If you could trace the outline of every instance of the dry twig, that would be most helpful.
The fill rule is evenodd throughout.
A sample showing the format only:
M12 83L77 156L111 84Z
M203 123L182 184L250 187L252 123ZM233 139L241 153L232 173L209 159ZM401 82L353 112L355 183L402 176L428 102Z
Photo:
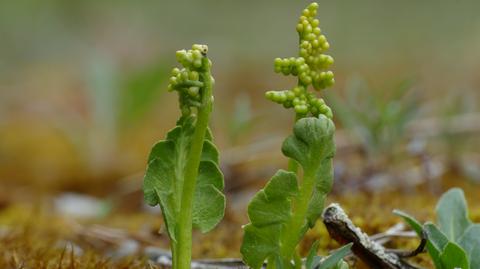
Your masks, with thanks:
M371 268L376 269L418 269L418 268L402 260L403 257L409 257L414 256L423 251L427 239L422 239L422 242L416 250L406 253L399 254L386 249L380 244L369 237L353 224L341 207L337 204L332 204L323 211L323 221L326 226L330 236L340 243L345 244L352 242L354 244L352 248L353 253Z

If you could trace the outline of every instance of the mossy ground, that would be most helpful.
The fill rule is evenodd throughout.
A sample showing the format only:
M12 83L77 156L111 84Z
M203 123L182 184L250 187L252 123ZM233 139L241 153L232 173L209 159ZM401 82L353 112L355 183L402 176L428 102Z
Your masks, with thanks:
M151 246L168 249L168 240L162 232L162 222L160 216L144 212L140 209L114 208L109 215L101 218L85 220L74 219L55 213L48 196L41 196L36 203L13 202L4 202L0 214L0 268L157 268L142 252L144 247ZM329 202L338 202L345 208L355 224L362 228L368 234L382 233L402 220L391 213L394 208L402 209L417 217L421 221L434 220L434 208L440 194L432 193L422 187L413 190L382 193L351 193L335 194L329 197ZM222 223L209 234L203 235L196 233L194 237L194 258L206 258L239 257L239 249L242 237L241 225L247 222L244 212L229 208ZM464 180L447 180L443 185L443 190L453 185L463 187L470 205L471 219L480 223L480 198L476 194L480 190L479 186ZM320 252L325 253L339 245L329 238L324 225L320 221L315 228L309 231L301 246L301 252L306 253L313 240L320 240ZM390 248L413 250L417 245L418 239L392 239L386 246ZM135 240L139 247L132 253L118 254L124 240ZM120 236L115 235L111 238L92 231L99 227L120 231ZM426 253L412 259L426 268L433 268ZM358 261L353 268L366 268ZM133 195L128 199L141 199L140 195Z

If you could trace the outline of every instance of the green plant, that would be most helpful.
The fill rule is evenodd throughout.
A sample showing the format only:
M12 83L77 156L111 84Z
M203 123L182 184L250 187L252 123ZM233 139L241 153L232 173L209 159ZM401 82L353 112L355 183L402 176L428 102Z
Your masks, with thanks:
M293 129L293 134L286 139L282 146L282 153L289 158L289 170L280 170L273 176L264 189L258 192L248 206L248 215L251 222L244 226L244 237L241 249L245 263L255 269L261 267L266 259L268 262L268 268L288 268L301 266L301 260L297 251L297 246L306 231L314 226L322 211L326 196L331 189L333 181L333 168L332 161L335 151L335 146L333 137L335 128L331 120L332 114L331 110L321 98L317 98L314 93L307 91L311 84L315 90L320 90L332 85L334 81L332 72L324 70L334 62L331 56L322 53L330 47L327 40L318 27L319 21L315 18L319 4L311 3L303 12L297 25L297 31L300 37L299 46L299 57L280 59L275 59L275 72L298 77L298 83L293 89L281 91L270 91L265 94L267 98L288 108L294 108L296 116L296 122ZM298 166L302 168L301 173Z
M332 108L336 111L336 115L340 123L346 128L351 131L360 142L370 160L379 158L379 156L387 156L387 158L393 154L392 148L398 145L404 137L407 125L418 112L418 100L416 95L411 94L412 85L411 81L407 80L403 81L396 86L386 91L373 89L363 78L355 77L348 81L345 91L345 98L340 98L335 94L331 94L327 96L327 100L331 103Z
M436 210L438 226L430 222L428 222L423 225L414 218L406 213L395 209L394 213L402 217L415 231L420 237L424 232L428 238L427 249L437 269L451 269L455 268L468 269L475 269L480 268L480 228L480 224L472 223L468 216L468 207L462 190L458 188L454 188L442 195L437 205Z
M145 176L143 188L145 201L151 206L160 205L171 244L173 268L184 269L190 268L191 260L192 236L192 226L197 228L204 233L210 230L223 218L225 206L225 198L222 192L224 186L222 174L218 166L218 152L212 141L212 136L208 128L209 121L213 103L212 91L214 80L210 73L211 62L207 57L207 45L193 45L191 50L187 51L183 50L176 52L177 59L184 68L182 69L174 68L168 89L178 91L182 115L175 128L168 132L166 139L155 144L151 151Z
M350 243L336 250L326 257L317 256L316 254L318 247L318 240L312 246L306 259L305 264L305 269L348 269L349 267L347 263L342 259L349 253L353 243Z

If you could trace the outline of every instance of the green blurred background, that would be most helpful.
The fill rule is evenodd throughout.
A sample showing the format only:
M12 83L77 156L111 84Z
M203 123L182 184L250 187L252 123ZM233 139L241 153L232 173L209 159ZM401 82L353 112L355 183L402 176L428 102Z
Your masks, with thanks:
M280 139L290 131L293 119L291 113L265 100L262 95L266 90L290 88L296 81L273 73L273 58L297 56L297 35L295 27L299 14L309 1L110 1L15 0L0 2L0 189L15 186L33 186L38 190L51 189L88 191L121 178L142 174L150 146L173 126L178 115L176 95L165 91L170 70L175 64L175 51L199 43L208 44L216 83L215 91L216 103L212 126L217 142L223 152L227 176L236 175L234 171L253 170L257 177L267 179L260 171L274 162L260 160L254 165L240 165L267 152L280 159ZM355 163L362 168L367 163L377 168L399 159L396 154L385 161L371 160L392 154L396 145L406 149L415 138L428 146L426 151L444 156L469 156L467 170L474 179L479 158L478 129L480 107L480 1L414 0L343 0L339 1L319 1L320 26L330 42L337 84L327 91L339 128L346 134L345 147L358 142L366 153ZM456 133L434 124L433 134L423 135L429 128L421 120L440 122L451 117L455 120L466 115L466 123L454 129L467 128L467 132ZM416 122L421 128L420 134L409 135L409 125ZM431 136L438 142L431 143Z

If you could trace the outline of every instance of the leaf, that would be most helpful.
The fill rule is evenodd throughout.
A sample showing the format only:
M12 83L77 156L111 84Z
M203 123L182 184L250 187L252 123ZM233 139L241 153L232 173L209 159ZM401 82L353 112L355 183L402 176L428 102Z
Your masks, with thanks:
M480 267L480 224L475 224L470 226L459 240L458 243L465 251L470 262L470 268L475 269Z
M315 169L314 170L319 169L319 165L324 159L333 157L335 150L334 142L332 138L334 133L335 128L332 121L323 115L321 115L317 118L313 117L303 118L297 121L297 122L294 126L293 135L289 136L284 142L282 146L282 151L284 155L293 159L300 163L305 170Z
M315 241L315 242L312 246L306 259L305 266L306 269L312 269L316 268L319 269L340 268L344 268L344 264L342 263L343 259L350 251L351 247L354 243L350 243L336 250L330 255L323 259L319 256L316 255L318 247L319 241ZM348 268L348 264L347 266L346 268Z
M463 234L472 223L471 222L468 217L467 204L462 190L458 188L454 188L443 194L438 203L436 208L437 218L437 222L439 225L441 231L446 235L449 240L456 242Z
M244 231L243 243L240 251L242 253L244 262L249 265L250 268L256 269L261 268L266 258L278 252L278 244L280 229L281 228L278 224L269 228L271 229L259 228L256 227L251 224L248 224L243 227Z
M350 250L353 244L354 243L350 243L346 245L345 245L338 249L321 261L321 263L318 269L328 269L336 267L336 266L344 257L350 253Z
M448 243L450 242L446 236L438 228L435 224L427 222L424 226L425 231L427 235L428 241L430 241L435 248L437 250L441 253Z
M175 234L176 220L181 209L180 203L183 190L184 175L184 171L188 157L196 120L193 116L180 118L175 128L168 132L165 140L159 142L153 147L149 156L147 170L144 179L143 189L145 202L152 206L160 204L169 236L175 241L177 237ZM204 232L211 230L222 218L224 214L225 202L225 198L222 192L224 186L222 173L218 167L218 151L211 141L211 134L208 133L204 142L199 170L193 203L193 214L192 218L193 226Z
M224 217L225 201L225 197L221 191L224 187L223 176L218 167L213 161L201 161L200 164L192 211L192 218L193 226L199 229L202 233L206 233L216 226L216 224Z
M393 213L403 218L417 234L420 238L422 235L424 228L423 228L421 223L416 220L415 218L408 214L402 211L398 210L394 210ZM441 268L440 255L440 250L435 247L432 243L430 239L427 242L426 248L434 263L436 268Z
M318 240L314 242L311 247L308 255L306 259L305 264L306 269L312 269L316 267L320 262L321 261L321 257L319 256L317 256L318 244L319 246L319 242Z
M333 165L332 160L335 153L335 146L333 136L335 129L333 122L323 115L319 115L318 119L314 117L305 118L298 120L294 127L293 134L286 139L282 146L282 151L284 155L297 161L303 167L304 175L309 174L315 175L313 193L311 198L307 214L308 227L313 227L316 221L322 212L326 195L330 192L333 182Z
M176 237L174 233L174 228L176 225L175 219L176 211L177 197L175 196L174 189L175 188L173 179L176 177L174 168L175 166L175 162L174 158L165 158L165 160L154 158L149 162L144 179L143 189L145 202L150 205L153 206L160 204L168 234L173 241L176 241ZM168 141L159 141L154 147L155 152L159 156L175 156L175 142L166 140Z
M291 211L290 198L298 193L298 188L295 173L279 170L272 178L263 190L256 194L248 206L248 213L251 223L244 226L244 237L241 250L245 262L252 268L256 269L261 267L266 259L271 256L279 256L280 235L282 226L290 217Z
M469 263L467 256L465 252L461 247L456 244L452 242L449 242L445 247L445 248L442 253L441 252L440 258L442 262L443 268L448 269L454 269L459 268L464 269L468 269L470 268Z
M293 135L288 137L284 142L282 148L284 155L295 160L302 166L304 175L311 175L310 189L311 197L298 197L299 191L296 173L279 170L272 178L265 188L257 193L248 206L248 215L251 223L244 227L245 234L241 249L244 260L252 269L260 268L265 260L271 258L282 261L290 257L282 257L280 253L281 246L280 241L286 233L298 233L297 238L301 238L308 228L313 226L322 211L325 197L331 188L333 177L332 160L335 150L333 138L334 128L333 122L321 114L318 118L311 117L298 120L294 127ZM309 201L303 228L299 231L284 231L284 227L291 220L292 212L292 200L297 198ZM305 187L304 181L301 186Z
M166 195L161 193L160 189L156 187L154 187L155 194L163 201L159 202L161 210L167 231L172 242L174 245L176 242L176 238L175 231L176 221L174 209L170 206L168 206L174 202L168 199L173 199L172 195L168 194Z
M315 225L316 220L319 218L324 207L325 201L327 195L330 191L332 187L333 181L333 156L325 159L320 165L320 167L317 172L317 177L315 186L309 206L307 213L308 226L311 228Z
M466 269L470 268L468 263L471 263L471 268L480 268L480 237L480 225L472 223L468 218L467 205L462 189L454 188L443 194L438 203L436 208L438 221L440 228L432 223L426 223L423 228L428 237L427 248L436 268L447 269L461 268ZM421 224L409 215L401 211L395 210L394 213L404 218L407 223L420 235L422 229Z
M396 210L393 211L394 214L403 218L405 222L407 222L410 226L417 234L418 236L422 236L422 232L423 228L422 229L422 224L418 221L412 216L405 212L396 209Z

